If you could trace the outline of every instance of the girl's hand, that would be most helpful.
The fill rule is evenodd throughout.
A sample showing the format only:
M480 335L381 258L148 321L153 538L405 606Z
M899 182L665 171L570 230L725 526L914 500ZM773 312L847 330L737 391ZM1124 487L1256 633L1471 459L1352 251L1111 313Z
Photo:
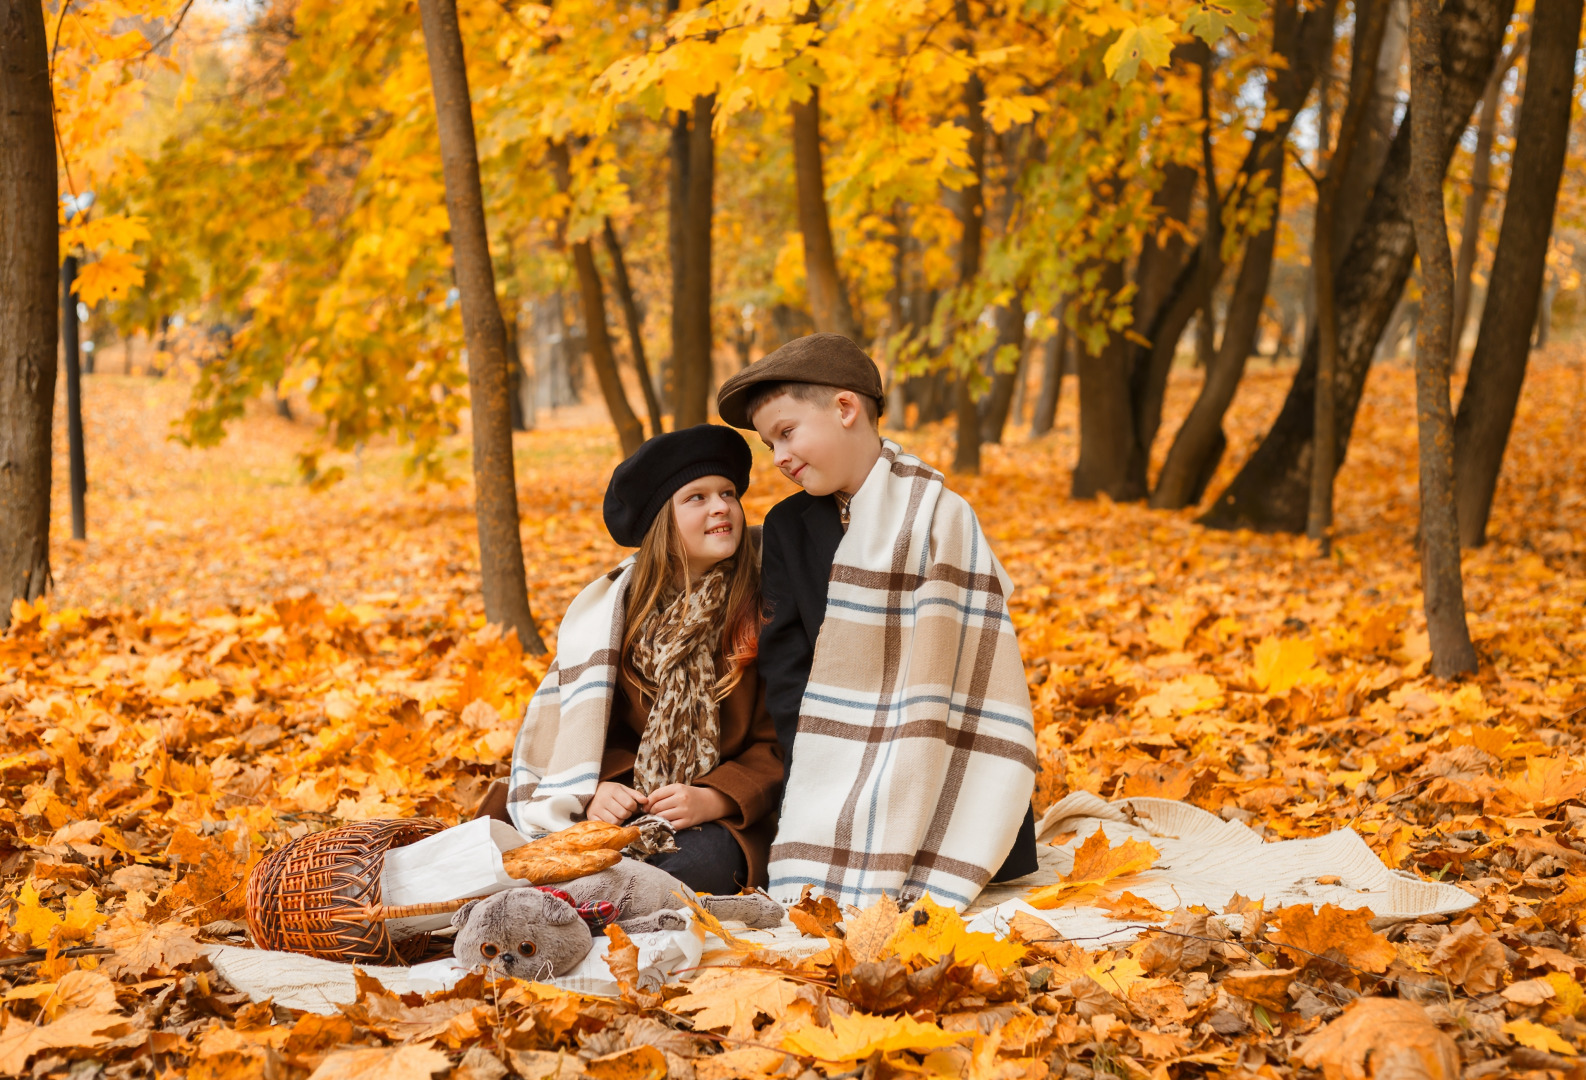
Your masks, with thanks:
M732 812L734 805L726 796L711 788L670 783L650 793L647 802L648 811L663 818L675 829L679 830L719 820Z
M596 792L586 810L586 818L596 820L619 826L644 805L644 797L637 791L625 785L613 782L599 782Z

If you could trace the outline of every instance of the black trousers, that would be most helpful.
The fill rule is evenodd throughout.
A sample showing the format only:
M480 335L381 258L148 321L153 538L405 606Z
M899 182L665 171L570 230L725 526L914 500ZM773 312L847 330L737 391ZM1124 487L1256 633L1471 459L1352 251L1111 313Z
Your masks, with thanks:
M727 828L717 821L682 830L675 835L679 850L653 856L647 861L671 874L697 893L728 895L737 893L747 886L749 874L744 852Z

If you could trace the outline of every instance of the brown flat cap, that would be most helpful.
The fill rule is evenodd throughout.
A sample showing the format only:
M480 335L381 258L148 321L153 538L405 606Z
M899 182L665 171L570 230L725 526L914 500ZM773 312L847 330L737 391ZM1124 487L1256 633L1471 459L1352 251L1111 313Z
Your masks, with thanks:
M873 360L852 340L837 333L815 333L790 341L726 380L717 393L718 412L722 420L738 428L754 429L744 407L755 386L767 383L794 382L827 385L865 395L875 399L878 416L884 407L884 389L879 371Z

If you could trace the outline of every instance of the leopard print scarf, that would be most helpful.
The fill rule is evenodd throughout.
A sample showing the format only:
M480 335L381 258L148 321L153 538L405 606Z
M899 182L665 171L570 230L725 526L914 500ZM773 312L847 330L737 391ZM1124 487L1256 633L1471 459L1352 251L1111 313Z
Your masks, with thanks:
M634 786L644 795L671 783L688 784L715 767L720 759L720 719L714 688L717 681L715 658L722 631L722 617L732 559L714 566L687 593L680 591L650 613L635 640L630 659L634 671L655 695L634 765Z

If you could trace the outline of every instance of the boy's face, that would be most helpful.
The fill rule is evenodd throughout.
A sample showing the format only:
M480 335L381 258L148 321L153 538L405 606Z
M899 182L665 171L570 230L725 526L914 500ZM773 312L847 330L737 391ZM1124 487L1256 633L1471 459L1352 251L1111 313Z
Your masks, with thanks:
M880 443L856 394L841 390L826 404L798 400L784 393L761 404L750 418L764 443L772 450L776 468L811 495L822 496L838 491L855 492L868 474Z

